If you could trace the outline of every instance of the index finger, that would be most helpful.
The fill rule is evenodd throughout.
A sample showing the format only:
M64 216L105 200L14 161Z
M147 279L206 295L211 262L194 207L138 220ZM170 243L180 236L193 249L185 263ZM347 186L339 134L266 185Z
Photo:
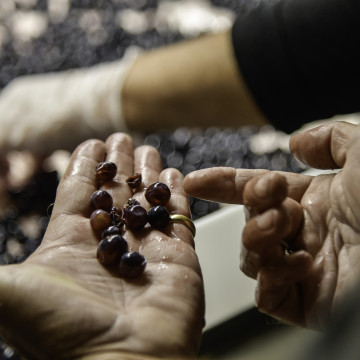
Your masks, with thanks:
M227 167L215 167L212 168L195 171L187 175L184 180L184 188L187 193L195 197L212 201L234 204L243 204L243 196L245 184L254 177L268 173L270 171L257 169L253 170L245 169L238 169ZM299 202L313 178L312 176L278 171L275 172L282 175L286 178L288 185L288 196Z

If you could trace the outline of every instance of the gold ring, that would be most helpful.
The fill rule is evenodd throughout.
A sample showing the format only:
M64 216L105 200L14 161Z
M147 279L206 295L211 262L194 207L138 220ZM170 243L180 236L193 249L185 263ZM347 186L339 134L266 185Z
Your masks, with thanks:
M193 236L194 238L196 234L196 228L193 221L189 218L183 215L177 214L172 214L174 215L170 215L170 222L183 224L184 225L190 230Z

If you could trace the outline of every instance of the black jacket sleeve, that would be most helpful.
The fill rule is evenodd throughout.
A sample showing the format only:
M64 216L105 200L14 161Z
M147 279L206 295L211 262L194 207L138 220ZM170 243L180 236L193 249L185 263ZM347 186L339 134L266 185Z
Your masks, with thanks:
M328 118L334 115L360 111L360 0L248 0L252 8L239 14L234 24L232 31L234 50L242 75L259 106L275 127L287 132L295 130L305 122Z

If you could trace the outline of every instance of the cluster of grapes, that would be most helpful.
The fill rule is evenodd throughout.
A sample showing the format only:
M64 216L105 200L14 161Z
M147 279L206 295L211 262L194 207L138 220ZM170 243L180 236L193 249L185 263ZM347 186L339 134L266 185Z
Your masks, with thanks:
M111 195L105 190L98 190L93 193L90 200L93 211L90 217L90 223L93 231L101 237L97 250L97 258L102 265L109 267L116 267L116 270L121 277L131 278L139 276L144 270L146 266L146 260L144 256L137 252L133 251L129 251L128 243L122 235L123 229L125 227L130 230L138 230L143 229L148 222L152 228L159 229L163 228L170 222L170 216L165 207L170 198L171 194L170 190L167 185L160 182L155 182L145 189L145 197L152 207L148 211L135 199L130 197L121 210L113 205L113 200ZM96 176L99 185L112 180L115 176L117 172L116 164L109 162L100 162L96 168ZM142 180L141 174L137 173L129 177L126 182L134 191L140 187Z

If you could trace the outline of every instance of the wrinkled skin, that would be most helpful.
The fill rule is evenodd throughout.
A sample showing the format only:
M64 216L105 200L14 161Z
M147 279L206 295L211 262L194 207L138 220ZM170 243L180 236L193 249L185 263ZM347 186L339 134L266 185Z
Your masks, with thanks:
M147 260L145 272L138 278L126 280L101 265L96 258L96 251L99 240L90 227L90 197L97 188L95 177L95 168L98 162L106 160L116 162L119 171L114 180L101 186L112 194L115 205L121 208L128 198L132 197L132 191L125 180L138 171L142 174L142 187L133 195L146 209L150 207L143 195L145 187L156 181L162 181L171 188L172 196L167 206L169 212L190 216L188 200L182 186L184 177L174 169L162 170L160 156L154 148L143 146L134 150L132 139L126 134L114 134L104 143L98 140L90 140L80 145L75 151L57 192L56 200L49 225L41 245L24 263L0 267L0 318L1 336L28 359L102 359L104 354L114 354L114 359L120 359L122 353L165 357L194 356L197 351L204 322L204 302L202 277L191 233L183 224L170 224L162 231L147 228L136 232L126 231L124 236L128 240L130 248L143 254Z
M306 164L321 169L341 169L338 173L324 174L312 177L301 174L222 168L216 168L198 171L188 175L185 179L184 185L187 192L192 195L204 199L245 205L248 220L243 232L242 240L240 266L244 273L257 280L256 302L260 310L283 321L317 329L323 329L334 312L360 277L360 130L358 126L337 121L293 136L290 141L290 148L297 158Z

